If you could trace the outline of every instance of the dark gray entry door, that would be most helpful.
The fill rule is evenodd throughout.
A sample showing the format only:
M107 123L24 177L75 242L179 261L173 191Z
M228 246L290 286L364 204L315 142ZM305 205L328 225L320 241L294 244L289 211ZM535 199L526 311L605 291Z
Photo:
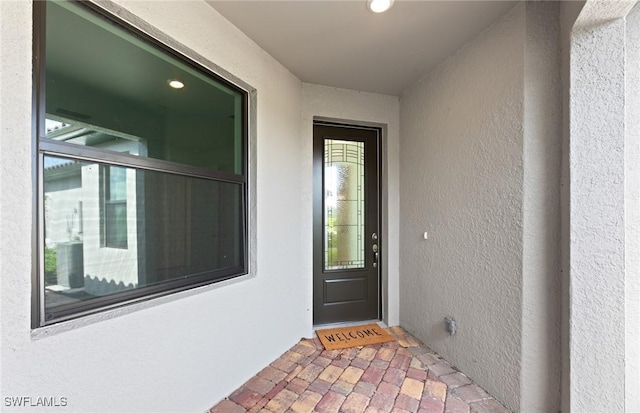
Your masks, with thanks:
M350 127L316 123L314 127L314 145L313 156L314 178L313 212L314 222L314 325L350 321L380 319L380 255L381 242L379 228L379 158L380 130L375 128Z

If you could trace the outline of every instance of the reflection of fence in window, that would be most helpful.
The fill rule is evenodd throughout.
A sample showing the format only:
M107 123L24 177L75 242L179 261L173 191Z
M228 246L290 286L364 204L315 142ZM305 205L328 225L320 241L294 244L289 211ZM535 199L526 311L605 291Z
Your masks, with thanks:
M324 163L325 173L324 184L325 210L324 214L325 236L324 244L325 269L330 270L364 268L364 260L364 142L357 142L326 139L324 150Z
M127 243L127 172L126 168L117 166L103 165L101 168L101 186L102 190L101 215L101 228L102 246L106 247L127 249Z

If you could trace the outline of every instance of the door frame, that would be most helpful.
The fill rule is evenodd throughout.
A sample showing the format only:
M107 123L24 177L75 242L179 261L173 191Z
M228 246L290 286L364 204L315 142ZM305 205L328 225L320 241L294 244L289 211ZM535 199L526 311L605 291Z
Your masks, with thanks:
M377 282L378 286L377 307L377 317L371 321L384 321L385 304L389 301L384 299L388 288L384 281L384 274L387 274L387 259L386 224L384 202L387 193L382 191L386 188L386 171L384 167L386 130L386 125L382 124L366 122L356 122L318 117L313 117L312 128L318 125L331 127L373 130L377 131L377 157L376 161L378 174L377 197L378 220L377 224L378 230L378 245L381 252L378 259ZM312 201L312 246L312 265L314 269L311 273L312 284L312 310L314 308L315 292L314 280L316 253L317 255L315 236L316 202ZM323 174L318 177L315 170L315 165L312 161L312 200L315 199L317 179L322 180ZM351 323L351 321L323 324L312 323L314 327L335 324ZM315 138L313 132L312 142ZM312 311L312 321L314 316Z

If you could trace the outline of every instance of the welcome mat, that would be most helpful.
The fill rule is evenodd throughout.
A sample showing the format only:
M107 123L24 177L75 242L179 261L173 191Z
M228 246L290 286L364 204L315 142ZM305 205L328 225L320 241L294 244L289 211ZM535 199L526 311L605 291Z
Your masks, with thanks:
M393 341L395 340L387 331L380 327L375 323L371 324L322 330L317 330L316 333L326 350L331 350L348 348Z

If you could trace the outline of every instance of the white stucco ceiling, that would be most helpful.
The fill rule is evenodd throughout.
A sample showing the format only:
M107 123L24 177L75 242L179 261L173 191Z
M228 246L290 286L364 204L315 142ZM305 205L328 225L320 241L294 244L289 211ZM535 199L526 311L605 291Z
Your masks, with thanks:
M512 1L423 1L397 0L388 13L374 14L367 10L365 0L284 1L256 0L243 1L209 0L208 3L304 82L357 90L397 95L423 76L432 68L457 50L516 4Z

